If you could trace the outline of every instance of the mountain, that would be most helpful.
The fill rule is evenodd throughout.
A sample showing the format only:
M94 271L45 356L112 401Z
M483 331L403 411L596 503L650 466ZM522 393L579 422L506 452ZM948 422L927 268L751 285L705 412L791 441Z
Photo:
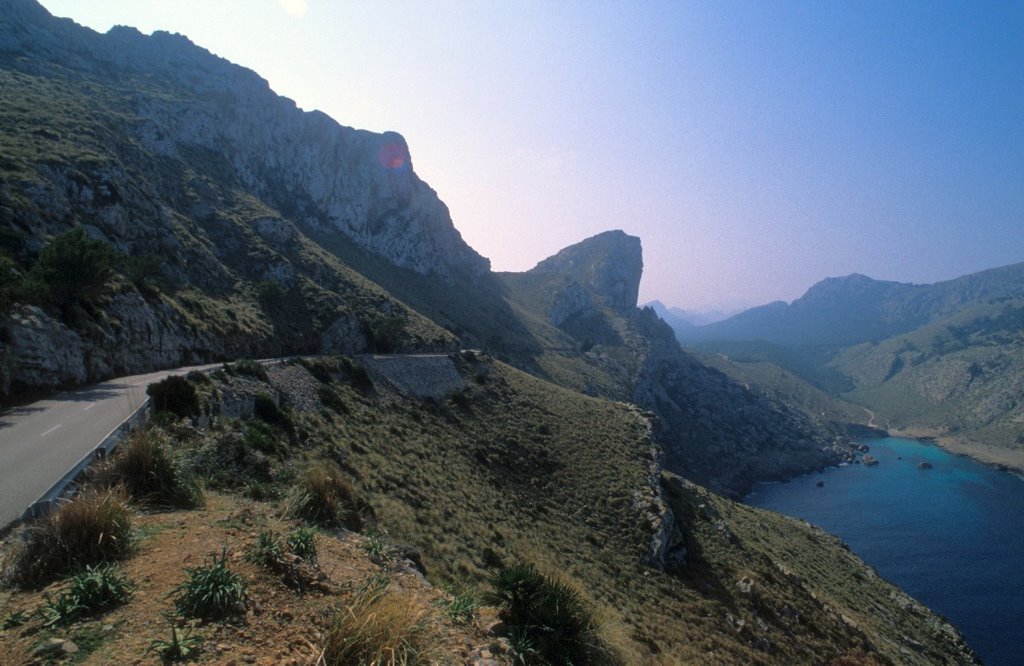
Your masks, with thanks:
M705 352L726 355L732 364L770 363L787 369L836 398L864 406L878 424L902 432L938 437L945 445L987 461L1024 469L1024 405L1019 397L1024 383L1022 304L1024 300L1024 262L929 285L917 285L878 281L859 275L823 280L791 304L774 303L747 311L720 323L676 334ZM804 391L809 401L820 402L811 391ZM744 374L737 369L728 373L738 379Z
M1022 294L967 306L954 314L934 321L913 331L872 344L855 345L841 350L830 363L832 367L852 378L856 387L844 397L871 408L889 428L910 431L915 430L942 438L947 445L985 460L1024 469L1024 298Z
M654 300L642 305L645 307L650 307L674 329L684 329L711 324L726 319L736 313L736 310L727 311L718 309L693 311L680 308L667 306L659 300Z
M305 113L274 93L256 74L216 57L180 36L159 32L148 38L129 28L115 28L104 36L52 16L34 2L0 3L0 74L5 92L0 107L3 146L0 164L0 267L5 274L0 303L17 302L1 326L0 389L6 392L92 381L115 374L237 356L271 356L303 351L452 348L455 338L346 266L324 244L346 245L414 273L448 281L485 274L489 263L463 242L438 196L415 175L404 138L394 133L377 134L345 128L319 112ZM31 269L46 241L74 226L117 252L118 272L99 302L72 307L41 294Z
M942 317L953 314L968 305L1020 294L1024 289L1024 262L929 285L920 285L875 280L860 274L826 279L814 285L800 298L789 304L776 302L747 310L726 320L680 333L686 343L732 340L761 340L789 346L843 346L881 340L913 330Z

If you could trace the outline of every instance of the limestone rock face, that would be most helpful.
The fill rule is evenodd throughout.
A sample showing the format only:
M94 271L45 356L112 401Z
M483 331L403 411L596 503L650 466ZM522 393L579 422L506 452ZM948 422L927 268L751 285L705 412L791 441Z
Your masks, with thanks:
M577 282L573 282L559 294L549 314L549 319L553 325L560 326L571 317L594 307L593 302L585 289Z
M186 161L196 155L214 161L246 190L286 212L297 223L311 229L340 232L359 245L397 265L424 274L477 276L489 270L489 262L467 245L453 225L447 208L434 191L415 174L406 140L395 132L376 133L344 127L321 112L303 112L291 100L276 95L258 74L213 55L179 35L157 32L147 37L133 28L115 27L104 36L48 14L40 5L29 1L0 3L0 20L6 26L0 37L0 52L31 57L100 78L139 77L172 94L153 95L140 92L125 100L127 141L160 158ZM111 206L129 184L116 179L103 183L76 184L66 190L76 205ZM68 208L67 202L48 202L47 209ZM198 203L192 212L201 217L203 204Z
M62 323L53 319L38 307L17 305L0 324L0 342L0 350L0 387L6 391L11 385L21 385L43 387L56 387L68 383L81 383L87 378L87 372L83 352L84 346L80 336Z
M557 273L582 286L595 295L600 304L621 312L628 312L636 307L643 267L642 250L640 239L616 230L597 235L564 249L538 264L530 273Z

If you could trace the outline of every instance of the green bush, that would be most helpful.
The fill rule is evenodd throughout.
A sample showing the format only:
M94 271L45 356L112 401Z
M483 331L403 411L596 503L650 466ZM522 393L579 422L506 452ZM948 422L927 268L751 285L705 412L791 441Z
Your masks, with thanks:
M294 426L291 418L289 414L278 406L271 396L265 393L258 393L254 399L254 415L265 422L278 427L284 431L290 433L294 431Z
M326 407L341 415L350 414L350 409L342 397L330 386L325 384L318 387L318 394L321 401Z
M613 661L598 632L593 616L575 589L565 583L548 578L531 565L504 566L490 578L492 590L486 597L487 602L500 607L502 619L521 646L528 646L527 658L543 664L602 663Z
M287 453L287 447L282 440L279 432L266 423L258 421L249 421L244 424L243 439L246 446L266 454L282 457Z
M267 381L268 377L265 367L261 364L253 360L247 359L243 359L231 364L225 364L225 368L230 374L251 376L262 381Z
M315 530L307 527L298 527L289 534L286 540L288 548L292 553L301 559L311 563L317 560L318 554L316 541L317 535Z
M172 375L158 382L149 384L146 391L152 400L154 412L167 412L173 414L179 418L194 416L199 414L199 400L194 386L186 379L180 376Z
M95 567L89 566L83 571L71 576L69 588L53 599L49 597L40 611L44 626L54 626L68 624L84 616L108 610L127 601L135 587L119 568L111 564L104 564Z
M451 622L457 625L466 625L473 621L479 605L475 595L467 590L447 588L448 596L441 598L438 602Z
M89 238L81 227L76 227L55 237L44 247L29 274L29 280L39 286L47 299L62 308L72 307L90 301L100 294L113 273L117 258L116 252L105 242Z
M247 603L246 585L241 576L228 568L225 550L220 557L212 556L210 564L192 568L186 568L187 579L175 589L175 605L178 613L184 617L206 620L220 620L243 614Z
M156 430L140 429L129 435L127 442L120 446L108 462L98 468L95 480L102 485L109 487L120 485L124 487L132 498L138 501L160 505L188 507L195 507L203 505L203 493L192 474L183 466L175 462L168 451L167 441Z
M24 542L17 556L12 573L14 579L24 584L40 582L87 566L126 558L132 551L132 514L125 492L121 489L104 490L87 489L70 501L60 505L51 513L27 528Z
M264 280L256 283L256 294L259 302L265 311L270 312L278 310L287 304L287 291L278 283L272 280Z
M192 461L192 467L200 472L212 488L223 488L232 489L259 484L267 484L272 481L271 468L271 461L266 454L253 448L252 443L246 441L244 434L230 430L218 437L198 451Z
M356 530L361 529L362 521L356 510L357 504L354 491L350 483L335 466L325 463L320 463L307 468L300 478L288 501L286 512L290 516L310 521L325 526L344 526Z
M300 358L299 363L305 368L319 381L325 384L329 384L333 379L333 374L340 370L339 362L335 359L331 358L317 358L313 359L307 358Z

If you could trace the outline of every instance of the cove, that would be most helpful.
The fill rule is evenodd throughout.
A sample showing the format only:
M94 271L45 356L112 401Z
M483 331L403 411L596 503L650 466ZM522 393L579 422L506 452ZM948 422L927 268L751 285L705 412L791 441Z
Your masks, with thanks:
M886 438L863 440L879 465L851 464L779 483L759 483L744 500L747 504L807 520L840 537L861 558L889 580L957 626L980 658L989 666L1024 664L1024 481L1014 475L947 452L937 446L916 440ZM932 465L922 470L920 463Z

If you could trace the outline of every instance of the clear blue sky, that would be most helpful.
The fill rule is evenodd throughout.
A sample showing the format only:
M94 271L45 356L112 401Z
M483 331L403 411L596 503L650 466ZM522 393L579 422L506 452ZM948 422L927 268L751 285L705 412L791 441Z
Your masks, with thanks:
M253 69L305 109L321 109L346 126L401 132L409 142L416 171L440 193L465 239L500 270L524 270L563 247L606 229L621 228L644 239L645 275L640 297L688 308L725 307L793 299L822 277L859 272L881 279L929 282L1024 260L1024 1L653 2L557 1L201 0L42 0L50 11L103 32L116 23L179 32L215 53Z

